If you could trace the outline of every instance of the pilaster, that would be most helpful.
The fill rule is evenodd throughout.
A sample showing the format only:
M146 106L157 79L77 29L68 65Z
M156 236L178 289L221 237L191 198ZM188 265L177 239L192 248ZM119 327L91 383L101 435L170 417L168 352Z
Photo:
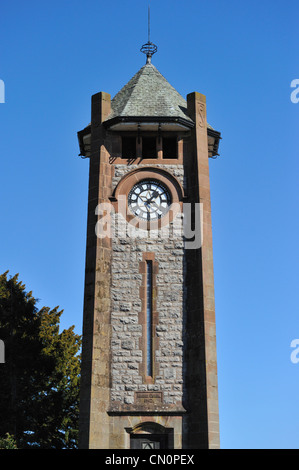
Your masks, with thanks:
M80 404L80 425L79 448L109 448L108 417L106 411L109 400L110 380L110 344L111 326L110 322L111 242L110 238L98 238L95 231L98 218L96 211L97 206L104 202L108 202L108 198L111 194L111 183L112 179L111 168L109 164L109 155L106 148L105 133L102 123L109 115L111 107L111 100L109 94L102 92L92 96L91 137L91 151L89 177L88 211L85 280L83 331L81 391Z
M187 328L193 328L198 334L199 345L196 345L196 338L192 338L192 331L189 336L189 358L194 367L194 371L190 373L188 377L191 397L189 397L192 408L196 410L195 415L191 420L191 429L199 431L197 438L194 432L193 445L206 446L210 448L219 448L219 440L218 391L216 348L216 336L214 290L213 265L212 234L208 147L206 111L206 99L204 95L194 92L187 96L188 113L195 123L195 127L192 131L190 157L194 160L191 169L189 193L191 202L200 203L203 214L202 245L199 249L191 250L187 255L188 264L187 269L187 294L192 294L187 300Z

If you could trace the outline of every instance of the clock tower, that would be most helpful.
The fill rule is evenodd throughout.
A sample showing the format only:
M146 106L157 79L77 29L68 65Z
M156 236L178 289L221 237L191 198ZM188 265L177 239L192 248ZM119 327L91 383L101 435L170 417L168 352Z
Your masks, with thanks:
M150 61L157 47L149 42L141 48L147 57L146 63L112 99L108 93L100 92L91 97L91 123L78 133L81 156L89 159L89 184L82 357L79 444L80 448L125 449L135 448L194 449L219 447L219 426L211 217L209 171L209 158L218 155L220 133L207 124L205 95L194 92L183 98L168 82Z

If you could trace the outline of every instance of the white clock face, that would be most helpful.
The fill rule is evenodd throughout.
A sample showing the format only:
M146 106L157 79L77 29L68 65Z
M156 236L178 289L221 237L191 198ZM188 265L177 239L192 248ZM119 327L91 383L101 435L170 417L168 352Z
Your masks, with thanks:
M129 194L128 199L128 204L131 211L135 216L137 216L143 220L149 221L158 219L164 216L168 211L171 204L171 197L168 188L157 180L147 179L134 185Z

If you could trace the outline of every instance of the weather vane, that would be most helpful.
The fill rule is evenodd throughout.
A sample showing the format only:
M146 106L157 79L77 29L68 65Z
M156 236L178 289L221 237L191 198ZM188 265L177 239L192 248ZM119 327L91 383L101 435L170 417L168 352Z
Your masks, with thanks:
M153 54L157 52L157 46L150 41L150 6L148 6L148 42L141 47L140 51L147 55L147 59L146 63L151 63L151 58Z

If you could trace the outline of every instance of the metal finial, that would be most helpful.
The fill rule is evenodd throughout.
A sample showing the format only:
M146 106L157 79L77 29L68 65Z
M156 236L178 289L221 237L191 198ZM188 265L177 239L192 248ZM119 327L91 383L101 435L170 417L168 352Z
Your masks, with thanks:
M150 6L148 6L148 42L142 46L140 50L141 52L146 54L147 58L146 63L151 63L151 58L153 54L157 52L157 46L150 41Z

